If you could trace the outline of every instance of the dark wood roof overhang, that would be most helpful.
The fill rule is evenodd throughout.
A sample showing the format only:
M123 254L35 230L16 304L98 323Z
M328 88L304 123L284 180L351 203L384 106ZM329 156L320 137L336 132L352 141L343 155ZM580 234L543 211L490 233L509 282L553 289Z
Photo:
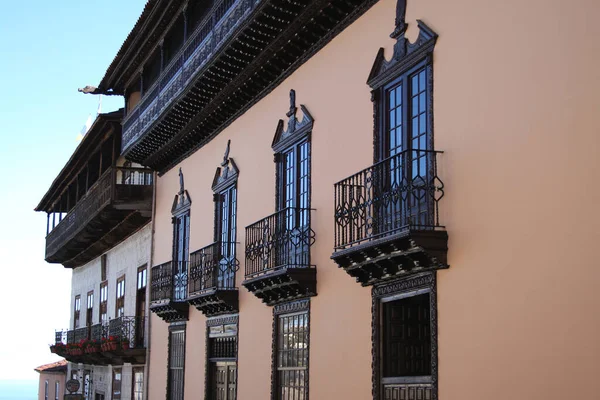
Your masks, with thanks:
M121 135L121 121L123 114L123 109L108 113L99 114L96 119L75 150L65 165L54 180L34 211L43 211L50 212L55 201L59 199L68 186L77 175L85 166L96 151L99 150L102 143L114 134Z
M148 0L140 16L111 63L98 87L102 92L120 95L124 94L127 84L135 76L139 74L140 69L145 61L152 53L166 32L167 28L173 21L175 17L184 4L185 0Z
M227 40L196 73L194 77L174 101L141 133L131 140L123 140L123 152L127 158L164 173L205 144L266 95L321 48L374 4L378 0L262 0L255 7L248 18L236 28Z

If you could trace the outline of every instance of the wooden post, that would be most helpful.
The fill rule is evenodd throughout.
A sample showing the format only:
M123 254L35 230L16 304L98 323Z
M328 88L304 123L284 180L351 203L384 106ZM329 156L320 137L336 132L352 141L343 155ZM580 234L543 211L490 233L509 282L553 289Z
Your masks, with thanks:
M48 235L50 231L49 224L50 226L50 214L51 213L47 212L47 228L46 235Z
M86 166L86 194L89 189L89 162Z
M55 213L53 209L52 218L52 222L53 220L52 225L53 229L54 229L56 225L55 222ZM53 208L54 210L54 207Z

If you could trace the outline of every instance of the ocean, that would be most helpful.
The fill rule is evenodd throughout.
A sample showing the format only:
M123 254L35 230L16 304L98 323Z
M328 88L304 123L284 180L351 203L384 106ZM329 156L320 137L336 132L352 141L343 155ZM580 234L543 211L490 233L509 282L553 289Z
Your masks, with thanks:
M0 400L37 400L38 392L38 380L16 380L14 381L0 380Z

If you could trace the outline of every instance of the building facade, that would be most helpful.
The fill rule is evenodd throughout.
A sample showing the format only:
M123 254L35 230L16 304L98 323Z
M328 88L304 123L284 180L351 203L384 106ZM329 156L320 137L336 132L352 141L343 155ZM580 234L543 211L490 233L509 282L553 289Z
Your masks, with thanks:
M46 245L46 261L61 264L72 269L70 327L65 330L57 330L51 351L65 357L68 361L65 371L68 380L77 380L80 384L74 393L87 400L118 399L131 399L140 400L144 398L148 323L147 319L148 305L147 281L150 252L153 172L130 163L120 156L121 126L122 110L99 115L36 209L48 213Z
M593 184L599 178L596 98L600 27L592 22L600 15L600 4L583 0L567 5L557 1L500 2L419 0L225 0L213 2L150 0L93 94L124 95L126 106L120 150L126 159L156 171L149 297L151 329L147 372L148 399L375 399L532 399L594 398L595 389L586 383L594 378L600 328L594 289L600 275L593 260L595 208L600 192Z
M38 400L58 400L63 399L65 391L65 387L67 372L67 364L66 359L53 363L42 365L36 368L35 371L39 373Z

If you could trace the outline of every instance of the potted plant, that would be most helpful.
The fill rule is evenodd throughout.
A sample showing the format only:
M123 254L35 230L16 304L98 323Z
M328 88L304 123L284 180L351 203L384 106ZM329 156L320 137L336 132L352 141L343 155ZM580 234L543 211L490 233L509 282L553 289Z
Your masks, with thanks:
M51 353L52 353L63 356L66 352L66 345L61 342L57 343L53 344L55 345L50 345L50 349Z
M130 347L130 342L128 338L122 338L121 341L121 345L123 350L128 350Z
M118 339L114 336L109 336L108 338L104 338L103 341L102 350L105 351L116 351L118 346Z

